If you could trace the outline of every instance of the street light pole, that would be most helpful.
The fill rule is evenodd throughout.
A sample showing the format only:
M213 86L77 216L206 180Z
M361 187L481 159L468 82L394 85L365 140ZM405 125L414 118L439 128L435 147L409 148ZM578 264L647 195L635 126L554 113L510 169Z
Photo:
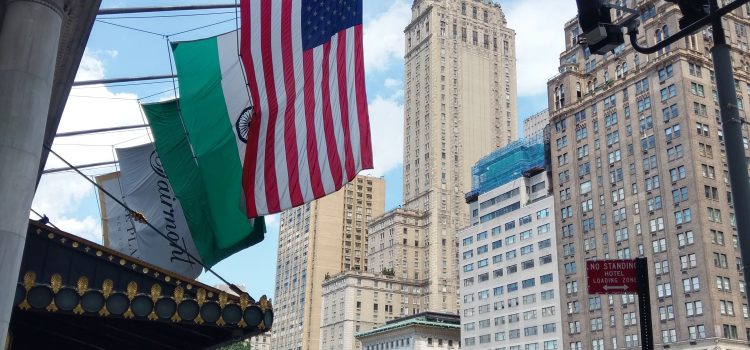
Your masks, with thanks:
M748 174L748 166L742 132L743 121L740 117L732 67L730 46L727 44L722 21L723 16L749 2L750 0L737 0L720 8L716 0L709 0L709 14L686 26L676 34L651 47L640 46L637 41L637 16L632 16L620 25L627 27L631 45L638 52L648 54L653 53L683 38L696 32L707 24L712 26L714 45L711 50L717 88L723 134L724 147L726 152L733 205L736 213L735 218L739 241L739 246L743 263L743 269L750 269L750 178ZM746 290L750 290L750 279L745 279ZM750 294L746 295L750 303Z
M738 103L735 86L729 45L727 45L721 16L713 16L712 22L714 45L711 51L716 79L721 119L731 187L733 204L735 209L735 217L738 233L740 250L743 261L743 271L750 261L750 180L748 176L748 167L742 133L743 121L739 116ZM711 11L712 15L718 10L717 0L711 0ZM750 279L745 279L746 286L750 283ZM747 295L750 301L750 294Z

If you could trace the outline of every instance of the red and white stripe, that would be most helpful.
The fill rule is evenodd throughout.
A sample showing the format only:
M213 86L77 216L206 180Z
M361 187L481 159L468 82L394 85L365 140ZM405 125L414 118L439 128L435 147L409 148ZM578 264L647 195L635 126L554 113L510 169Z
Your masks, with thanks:
M242 21L241 57L247 77L255 112L251 122L243 170L243 184L249 217L271 214L300 205L334 192L353 179L360 170L372 168L372 154L365 88L361 25L342 30L331 37L329 42L303 52L301 25L301 0L241 0Z

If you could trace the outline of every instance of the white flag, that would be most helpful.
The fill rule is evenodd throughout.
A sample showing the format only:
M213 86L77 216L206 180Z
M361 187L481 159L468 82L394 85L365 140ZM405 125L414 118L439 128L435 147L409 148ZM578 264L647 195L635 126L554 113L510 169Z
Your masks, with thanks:
M137 222L129 218L113 220L108 211L105 224L110 244L116 249L114 243L122 245L123 240L127 241L133 238L127 224L121 225L122 221L128 223L134 227L135 245L125 245L126 253L149 263L187 277L195 278L202 272L202 266L196 259L201 259L196 249L180 204L165 174L153 144L147 144L129 148L116 149L120 166L119 187L122 191L122 200L131 209L144 215L150 224L159 229L167 238L167 240L145 224Z

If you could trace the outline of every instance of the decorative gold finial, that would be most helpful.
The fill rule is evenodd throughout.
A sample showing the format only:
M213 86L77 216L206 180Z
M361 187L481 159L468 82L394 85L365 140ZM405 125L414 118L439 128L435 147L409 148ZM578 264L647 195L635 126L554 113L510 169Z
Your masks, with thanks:
M161 287L158 283L154 283L156 284L153 284L150 291L151 299L154 304L154 307L148 317L149 320L154 320L158 319L158 317L155 312L155 307L156 303L161 295Z
M250 298L248 293L244 292L240 294L239 299L239 305L243 313L244 313L245 309L251 304L251 298ZM242 317L238 323L239 328L243 328L247 327L247 323L244 321L244 317Z
M206 292L203 288L199 288L196 294L196 299L199 306L201 306L205 303L206 297ZM197 324L203 324L204 322L199 312L197 316L193 321Z
M206 292L203 288L199 288L196 294L196 299L199 306L201 306L205 303L206 297Z
M24 274L23 283L25 289L27 293L35 284L36 275L34 271L29 271ZM27 310L31 308L30 303L29 305L27 297L25 294L23 301L19 304L19 308L23 310Z
M113 281L110 279L106 279L103 281L102 288L102 292L106 300L112 294L113 288Z
M177 304L179 304L183 301L184 297L184 291L182 287L180 286L176 286L178 287L175 287L173 294L174 299Z
M62 278L60 274L53 274L50 279L50 285L52 289L53 293L57 294L59 291L62 285Z
M249 299L249 295L246 293L242 293L240 296L239 300L239 304L242 311L243 311L248 307L250 303Z
M173 292L173 297L175 302L179 307L179 304L183 301L184 297L184 291L182 287L180 286L176 286ZM170 318L174 322L179 322L181 321L181 317L179 316L179 312L175 312L175 314Z
M57 294L61 288L62 284L62 279L61 275L57 274L53 274L50 279L50 286L54 294ZM50 302L48 306L46 308L47 311L51 312L55 312L59 310L59 309L56 305L53 297Z
M128 283L127 288L127 295L128 299L132 302L136 295L138 290L137 283L133 281L132 281ZM125 313L123 315L124 317L129 319L134 317L135 316L133 312L131 307L129 306Z
M35 283L36 275L34 271L29 271L25 273L24 278L24 288L28 291L33 287Z
M80 276L76 284L76 290L79 296L83 296L86 292L88 289L88 278L85 276ZM85 311L82 307L80 300L73 310L74 313L79 315L84 313Z
M264 295L260 298L259 302L259 306L264 312L269 309L270 309L270 303L266 295Z
M105 298L105 300L109 298L109 297L112 293L113 289L113 281L110 279L105 279L102 284L102 293ZM101 316L106 316L110 315L110 313L105 305L100 309L99 314Z
M221 293L220 291L218 298L218 302L220 307L223 308L227 305L228 301L228 295L226 292L222 291Z
M161 286L157 283L156 283L152 285L151 290L151 298L154 303L158 300L161 295Z
M127 293L128 299L132 301L135 296L136 296L138 289L137 283L134 281L132 281L128 283L127 288Z
M86 291L88 291L88 286L89 282L87 277L85 276L81 276L78 280L76 286L77 291L79 295L79 296L83 296Z

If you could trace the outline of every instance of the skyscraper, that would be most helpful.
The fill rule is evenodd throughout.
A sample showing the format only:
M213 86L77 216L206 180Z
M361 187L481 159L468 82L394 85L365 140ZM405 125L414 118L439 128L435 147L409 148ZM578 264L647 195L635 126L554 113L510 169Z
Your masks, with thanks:
M458 233L461 244L461 343L463 349L496 349L501 348L533 350L543 349L552 350L560 348L562 337L556 233L554 199L551 194L548 173L545 169L545 151L540 137L515 142L486 156L474 168L475 181L472 192L466 196L471 209L471 225Z
M384 179L362 176L358 177L335 193L299 207L281 212L280 221L275 297L274 304L279 315L275 318L272 348L280 350L319 349L320 333L322 284L325 278L345 270L366 271L368 262L366 258L366 230L368 222L384 213L385 188Z
M564 348L573 350L590 349L595 350L639 347L643 337L639 331L638 307L634 296L592 295L587 294L585 264L588 259L627 259L643 256L648 259L651 289L652 326L655 346L674 349L703 348L723 349L746 345L750 334L750 324L743 272L729 184L716 89L711 60L712 33L709 27L651 55L639 54L627 44L602 57L591 55L576 42L581 32L576 19L565 24L566 49L560 56L560 74L549 81L550 136L555 204L559 211L556 220L559 228L560 286L563 297ZM750 70L747 28L750 24L750 6L745 6L725 18L725 26L732 52L741 116L750 96ZM676 5L660 0L637 1L641 16L641 44L650 46L678 31L680 14ZM618 11L614 15L620 19L624 14Z
M517 138L515 32L508 28L501 6L489 0L414 0L412 7L412 19L405 29L404 110L404 157L403 206L373 220L368 227L368 271L373 274L390 277L391 283L372 283L367 293L387 295L384 300L363 302L361 307L374 308L376 303L383 313L356 313L346 327L338 327L331 311L325 331L329 339L340 339L348 334L350 328L365 330L380 322L425 311L458 313L458 244L455 232L469 224L469 210L463 195L471 189L471 166L483 156ZM335 278L329 285L333 301L336 295L350 295L362 287L355 285L333 286L335 281L361 280L363 284L374 278L349 273ZM339 309L349 310L357 308L351 297L336 302Z
M487 0L460 1L416 0L412 6L412 19L405 30L404 125L403 194L406 208L419 211L428 218L416 234L418 244L427 247L416 274L407 277L422 280L426 283L424 304L427 310L456 312L458 308L457 296L458 280L455 232L469 223L468 209L463 196L471 188L471 166L481 157L517 138L517 117L514 31L508 28L504 13L499 5ZM401 262L391 260L382 266L394 269L397 276L401 276L404 266L396 266Z

